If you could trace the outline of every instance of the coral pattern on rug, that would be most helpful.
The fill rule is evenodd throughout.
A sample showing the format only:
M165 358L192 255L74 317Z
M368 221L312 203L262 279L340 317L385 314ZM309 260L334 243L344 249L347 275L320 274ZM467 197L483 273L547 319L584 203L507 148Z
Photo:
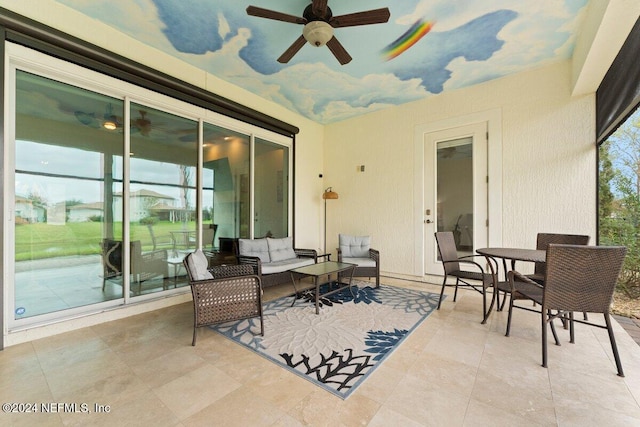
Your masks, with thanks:
M293 295L264 303L265 336L259 336L259 319L255 318L213 326L212 329L336 395L344 399L350 395L403 341L436 308L438 301L438 294L410 290L383 285L376 289L365 282L353 280L355 299L348 289L321 299L320 313L316 315L313 299L306 295L299 296L292 308Z

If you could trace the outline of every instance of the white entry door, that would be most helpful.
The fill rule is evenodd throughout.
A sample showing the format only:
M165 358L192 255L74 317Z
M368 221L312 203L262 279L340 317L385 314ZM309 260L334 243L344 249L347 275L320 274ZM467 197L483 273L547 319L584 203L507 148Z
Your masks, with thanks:
M435 231L452 231L460 255L472 254L476 248L486 247L488 239L488 199L487 195L488 183L487 154L487 122L473 124L424 134L424 214L425 274L432 275L443 275L443 270L434 236Z

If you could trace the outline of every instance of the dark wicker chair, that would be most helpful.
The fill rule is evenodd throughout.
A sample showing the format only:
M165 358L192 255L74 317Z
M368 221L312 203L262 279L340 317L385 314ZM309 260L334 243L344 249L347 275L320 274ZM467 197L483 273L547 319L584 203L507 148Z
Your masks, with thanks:
M365 236L358 237L341 234L339 234L339 246L337 249L338 262L352 263L357 265L353 273L353 277L362 277L375 278L376 288L379 288L380 284L380 253L377 249L368 248L369 237ZM358 241L358 239L365 239L361 241L366 242L366 245L363 249L364 253L360 256L350 257L345 254L350 252L349 242Z
M586 235L558 234L554 233L537 233L536 249L547 251L549 244L560 244L583 245L588 245L590 237ZM534 273L527 275L527 277L539 283L542 283L545 275L546 263L536 262L534 268Z
M552 323L554 319L569 315L570 342L575 343L574 322L607 329L619 377L624 375L613 332L609 312L615 286L624 261L626 248L619 246L595 246L550 244L547 251L544 286L514 271L509 273L509 278L512 288L507 325L507 335L509 334L513 308L531 309L514 305L514 300L527 299L541 305L542 329L542 366L547 368L547 322L551 327L557 345L560 345ZM573 312L603 313L606 326L591 323L573 318Z
M485 324L490 311L487 308L487 289L496 285L496 272L493 264L489 262L491 272L487 273L480 263L473 260L477 257L481 257L484 262L485 257L480 255L471 255L459 257L457 253L454 236L452 232L448 231L446 232L436 232L435 236L444 271L444 277L437 309L439 309L443 298L444 292L446 286L455 286L454 296L453 300L455 303L457 296L458 286L467 286L483 295L483 319L481 323ZM455 284L447 284L447 280L449 276L456 278ZM475 271L469 271L461 269L461 265L468 266ZM475 281L480 283L473 283L469 280Z
M155 278L161 278L163 289L165 288L164 278L169 277L167 260L168 258L166 250L155 250L148 252L142 252L142 246L140 241L130 241L130 262L131 284L131 292L135 295L141 294L142 290L142 283ZM122 241L109 239L103 239L102 244L103 278L102 291L105 291L106 280L112 280L117 284L122 285L123 260Z
M199 251L187 255L183 262L189 277L193 297L194 313L194 327L192 345L195 347L197 328L230 321L260 317L260 333L264 336L264 327L262 305L262 288L260 278L254 274L251 265L233 265L215 266L207 270L211 278L200 280L195 279L200 273L194 271L194 257L205 256ZM204 264L206 270L207 261L206 259L199 261Z

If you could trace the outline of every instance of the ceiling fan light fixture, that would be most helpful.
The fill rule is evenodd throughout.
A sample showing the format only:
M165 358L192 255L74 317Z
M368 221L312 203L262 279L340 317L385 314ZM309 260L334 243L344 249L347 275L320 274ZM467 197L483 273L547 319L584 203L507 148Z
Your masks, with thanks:
M103 127L108 130L114 130L117 128L117 124L113 121L106 121L103 123Z
M333 36L333 27L326 22L322 21L312 21L304 25L303 31L303 35L305 39L310 44L317 47L324 46Z

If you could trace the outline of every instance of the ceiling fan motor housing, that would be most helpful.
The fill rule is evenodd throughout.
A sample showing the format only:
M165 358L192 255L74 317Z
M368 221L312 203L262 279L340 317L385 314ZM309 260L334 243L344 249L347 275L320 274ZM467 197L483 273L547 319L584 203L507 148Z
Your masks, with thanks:
M333 28L328 22L332 16L331 10L327 5L325 17L315 15L312 9L312 4L310 4L304 9L303 16L307 21L303 29L303 36L308 43L316 47L324 46L333 36Z

